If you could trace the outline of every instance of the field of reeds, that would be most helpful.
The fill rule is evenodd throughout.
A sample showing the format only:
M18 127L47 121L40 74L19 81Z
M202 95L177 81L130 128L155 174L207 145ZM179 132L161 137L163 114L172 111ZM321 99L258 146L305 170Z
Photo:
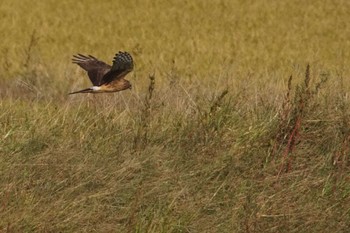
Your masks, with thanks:
M350 226L350 26L350 2L345 0L285 1L220 0L206 1L167 1L163 0L127 1L12 0L0 2L0 232L270 232L349 232ZM70 61L74 53L90 54L108 63L119 50L131 52L135 62L135 70L127 76L134 89L112 94L88 94L66 95L72 91L91 86L84 71Z

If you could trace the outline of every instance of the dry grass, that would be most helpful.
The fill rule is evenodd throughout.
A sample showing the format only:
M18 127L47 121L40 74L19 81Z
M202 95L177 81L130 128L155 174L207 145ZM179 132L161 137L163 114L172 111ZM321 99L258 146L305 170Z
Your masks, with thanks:
M17 0L0 2L0 30L3 34L0 52L0 232L299 232L347 232L350 227L350 146L349 71L350 57L348 1L315 1L308 3L301 1L177 1L83 1L38 1ZM67 96L68 91L90 85L84 73L69 61L73 53L89 53L108 62L118 50L130 51L136 62L135 71L128 76L134 90L113 94Z

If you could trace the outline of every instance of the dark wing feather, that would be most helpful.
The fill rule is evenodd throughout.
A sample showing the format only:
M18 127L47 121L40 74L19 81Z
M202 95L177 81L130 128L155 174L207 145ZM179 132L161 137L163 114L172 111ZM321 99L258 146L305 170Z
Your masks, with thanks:
M133 70L134 64L132 56L128 53L119 51L115 56L113 62L113 64L109 72L105 74L103 78L102 83L109 83L115 80L123 78L126 75Z
M105 63L90 55L87 56L80 54L76 55L73 55L73 60L72 58L73 63L77 64L81 67L88 72L88 75L93 85L98 86L102 84L101 82L105 74L109 72L110 71L112 67L109 65Z

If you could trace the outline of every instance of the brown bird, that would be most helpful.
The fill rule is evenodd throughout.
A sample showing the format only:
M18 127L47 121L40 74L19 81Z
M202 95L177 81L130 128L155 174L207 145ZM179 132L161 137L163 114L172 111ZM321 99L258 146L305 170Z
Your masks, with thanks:
M126 52L119 51L115 56L113 62L112 66L105 63L90 55L86 56L81 54L73 55L73 63L77 64L85 70L86 70L91 81L94 86L82 90L69 93L69 94L84 93L93 93L116 92L121 91L127 89L131 89L131 85L129 81L124 78L127 74L133 70L134 65L133 60L130 54Z

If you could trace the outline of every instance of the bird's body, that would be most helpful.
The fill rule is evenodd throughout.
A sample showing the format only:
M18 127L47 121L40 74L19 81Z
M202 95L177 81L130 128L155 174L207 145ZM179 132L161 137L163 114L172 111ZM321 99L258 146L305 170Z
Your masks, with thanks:
M131 89L131 85L129 81L124 78L129 72L133 70L133 60L130 54L126 52L120 52L115 55L112 66L105 63L90 55L86 56L81 54L74 55L72 59L73 63L77 64L85 70L86 70L91 81L94 86L82 90L69 93L69 94L84 93L101 93L116 92L121 91L127 89Z

